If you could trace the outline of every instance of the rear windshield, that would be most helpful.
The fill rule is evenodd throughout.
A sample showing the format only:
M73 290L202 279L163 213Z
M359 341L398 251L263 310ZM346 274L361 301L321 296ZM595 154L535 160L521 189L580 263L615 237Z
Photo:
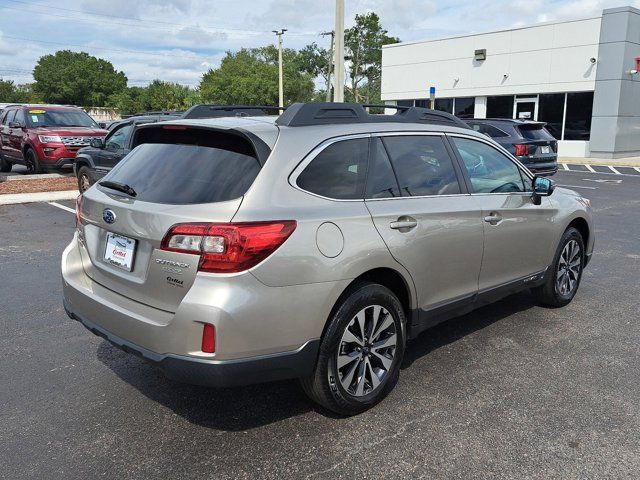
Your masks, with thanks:
M137 141L149 142L138 146L103 179L128 185L136 192L136 199L148 202L167 204L195 204L220 202L238 198L245 194L257 176L261 167L248 141L236 135L224 134L202 131L165 131L155 129L145 132Z
M26 111L27 121L28 126L33 127L77 127L100 128L97 124L91 117L81 110L51 110L43 108L34 108Z
M544 127L538 127L534 128L528 127L529 128L520 126L519 129L520 132L523 137L528 140L556 140Z

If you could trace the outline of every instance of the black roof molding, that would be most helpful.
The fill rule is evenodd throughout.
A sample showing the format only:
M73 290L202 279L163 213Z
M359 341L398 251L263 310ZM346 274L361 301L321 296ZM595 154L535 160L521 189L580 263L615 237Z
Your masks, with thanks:
M216 105L201 104L190 107L181 117L187 119L217 118L222 117L245 116L263 116L271 114L276 114L285 109L283 107L265 106L235 105Z
M354 103L334 103L330 102L318 103L294 103L281 114L276 121L276 125L293 127L300 126L365 123L382 123L386 122L399 123L418 123L454 126L467 129L471 128L465 122L451 114L444 112L418 107L410 107L390 105L374 105ZM396 109L396 113L392 115L371 114L366 111L367 107Z

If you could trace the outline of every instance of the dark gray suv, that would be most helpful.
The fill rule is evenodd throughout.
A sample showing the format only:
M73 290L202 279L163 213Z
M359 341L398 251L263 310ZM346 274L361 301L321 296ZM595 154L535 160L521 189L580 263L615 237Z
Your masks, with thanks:
M546 123L511 119L498 119L475 119L465 120L471 128L490 137L516 157L531 171L540 175L553 175L558 171L557 160L557 141L545 127Z

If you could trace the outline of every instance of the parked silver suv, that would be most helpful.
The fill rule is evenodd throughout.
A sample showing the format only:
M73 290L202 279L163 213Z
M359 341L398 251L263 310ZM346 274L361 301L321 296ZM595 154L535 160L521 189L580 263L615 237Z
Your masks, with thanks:
M535 177L502 147L449 114L418 108L399 108L395 115L372 115L359 104L294 104L278 117L247 117L171 121L137 127L133 151L104 178L77 200L77 231L62 257L65 308L70 316L110 342L153 363L174 379L198 384L228 386L299 377L304 389L318 403L340 414L356 414L379 402L396 384L406 342L434 324L522 289L531 288L543 303L557 308L572 301L592 252L594 237L588 200L541 177Z

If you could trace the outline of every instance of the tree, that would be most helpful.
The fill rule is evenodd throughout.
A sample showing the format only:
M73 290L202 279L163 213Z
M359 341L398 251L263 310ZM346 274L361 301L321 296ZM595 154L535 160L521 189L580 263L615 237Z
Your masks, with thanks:
M116 71L111 63L105 60L94 57L84 52L73 52L69 50L61 50L52 55L45 55L39 59L33 71L33 76L35 80L34 90L43 97L44 102L73 104L85 106L105 106L110 96L122 91L126 88L127 78L123 72Z
M176 83L158 80L154 80L145 90L146 100L149 110L184 110L190 107L194 104L198 102L198 93L187 86Z
M5 103L37 103L42 102L40 96L34 93L32 84L23 84L15 85L13 81L0 79L0 102Z
M278 105L278 52L274 45L260 48L242 49L237 52L227 52L218 68L210 70L204 74L200 84L200 94L203 101L218 104L229 105L238 104L261 105ZM283 49L283 69L284 101L285 105L299 101L303 102L312 100L314 91L313 74L307 70L298 52L291 49Z
M382 28L379 16L373 12L362 15L355 15L355 25L345 31L345 48L349 62L348 69L350 83L348 87L348 97L357 102L376 103L380 101L381 62L382 54L382 46L387 44L398 43L399 39L388 35L388 31Z

